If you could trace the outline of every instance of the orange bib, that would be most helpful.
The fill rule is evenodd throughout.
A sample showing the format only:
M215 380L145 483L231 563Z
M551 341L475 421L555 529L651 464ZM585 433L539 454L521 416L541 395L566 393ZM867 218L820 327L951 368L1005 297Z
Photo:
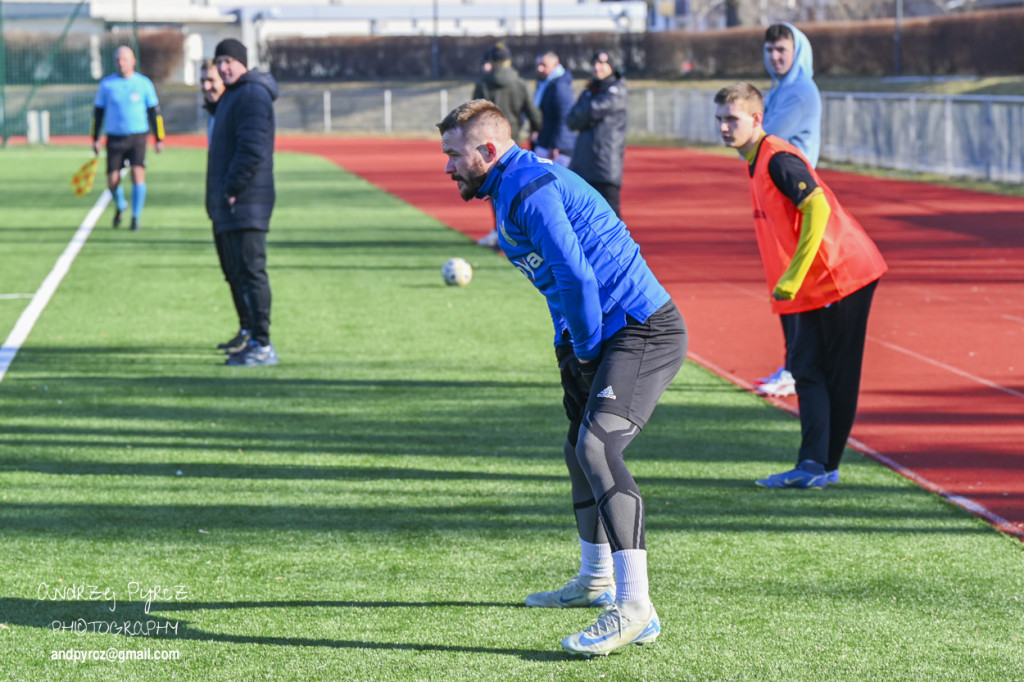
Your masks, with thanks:
M773 312L781 314L802 312L821 308L845 297L881 277L887 270L887 266L877 247L858 222L840 205L832 191L821 179L809 163L807 169L826 196L831 212L821 244L801 287L791 301L772 301ZM802 224L802 215L790 199L775 186L768 169L769 162L776 153L789 152L806 161L802 154L792 145L777 137L769 135L762 140L751 179L751 186L756 237L770 296L782 275L789 266L796 249Z

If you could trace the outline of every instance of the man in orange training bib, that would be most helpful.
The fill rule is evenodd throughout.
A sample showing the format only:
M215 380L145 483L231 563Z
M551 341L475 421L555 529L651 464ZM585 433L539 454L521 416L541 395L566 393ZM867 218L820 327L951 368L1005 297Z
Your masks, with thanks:
M755 481L759 485L772 488L823 488L838 481L838 469L856 414L866 328L874 289L887 267L876 246L857 221L842 206L799 149L772 134L767 136L762 127L764 107L760 91L746 83L737 83L720 90L715 96L716 114L724 144L739 151L748 163L756 236L774 313L797 315L796 333L790 348L790 368L796 380L802 435L796 468Z

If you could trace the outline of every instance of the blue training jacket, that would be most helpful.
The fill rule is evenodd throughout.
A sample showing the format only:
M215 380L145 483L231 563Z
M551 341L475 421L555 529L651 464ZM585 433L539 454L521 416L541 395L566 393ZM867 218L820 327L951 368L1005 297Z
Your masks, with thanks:
M563 331L569 331L576 356L586 361L600 357L603 342L626 324L626 314L641 322L671 300L667 292L654 276L627 228L601 196L575 173L518 147L512 147L489 173L478 193L479 198L491 197L498 225L499 245L511 263L526 275L547 300L555 331L555 345L564 344Z

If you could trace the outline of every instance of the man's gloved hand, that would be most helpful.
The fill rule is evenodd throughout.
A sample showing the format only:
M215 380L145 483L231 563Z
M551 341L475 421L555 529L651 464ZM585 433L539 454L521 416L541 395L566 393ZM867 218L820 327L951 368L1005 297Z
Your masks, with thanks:
M581 421L589 395L589 388L593 378L592 373L588 383L584 377L580 362L576 357L572 345L560 345L555 347L556 357L558 363L563 391L563 403L568 419L572 422Z
M578 361L580 372L580 381L587 397L589 396L598 367L600 363L598 359L588 361Z

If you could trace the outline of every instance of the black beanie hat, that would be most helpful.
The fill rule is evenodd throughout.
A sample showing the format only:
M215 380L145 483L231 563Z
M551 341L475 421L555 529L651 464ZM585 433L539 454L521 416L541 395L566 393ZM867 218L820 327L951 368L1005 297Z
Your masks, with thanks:
M244 44L234 38L229 38L221 41L216 47L214 58L222 56L228 56L247 66L247 49Z
M607 51L599 50L594 53L591 63L606 63L614 69L614 65Z
M497 63L502 63L511 60L511 53L503 42L498 42L491 48L488 60Z

